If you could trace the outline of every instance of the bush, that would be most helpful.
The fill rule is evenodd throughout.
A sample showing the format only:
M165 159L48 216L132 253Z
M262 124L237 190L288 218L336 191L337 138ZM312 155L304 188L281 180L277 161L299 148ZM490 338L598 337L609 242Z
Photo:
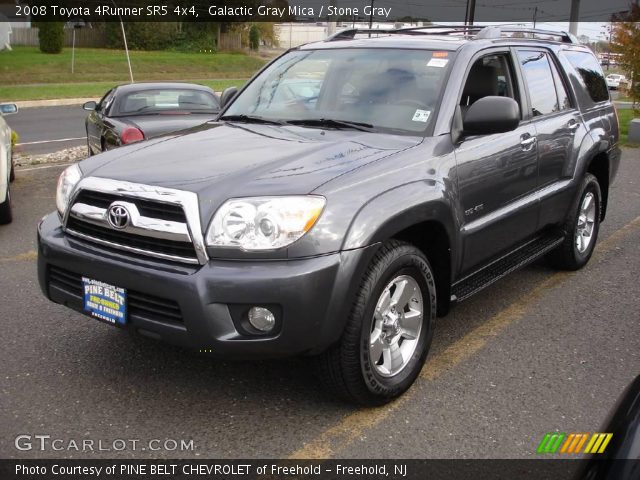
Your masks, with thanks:
M39 46L41 53L58 54L62 52L64 41L64 22L42 22L38 24L39 30L38 34L39 38Z
M11 133L11 140L12 150L18 142L19 140L19 136L16 131L12 130Z
M129 49L134 50L164 50L173 44L178 35L178 24L173 22L125 22L125 31ZM110 48L124 48L124 43L122 37L120 22L109 22L106 27L107 45Z
M257 51L259 48L260 37L260 33L258 28L256 25L252 25L249 32L249 45L251 50Z
M176 36L176 38L171 48L176 51L191 52L196 52L206 50L217 51L217 38L218 24L211 22L186 22L182 24L182 29Z

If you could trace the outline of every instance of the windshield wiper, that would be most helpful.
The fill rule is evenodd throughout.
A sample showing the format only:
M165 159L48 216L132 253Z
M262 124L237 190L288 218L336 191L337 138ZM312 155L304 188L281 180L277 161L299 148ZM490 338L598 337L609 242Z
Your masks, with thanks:
M291 120L287 122L288 124L304 126L313 126L333 128L346 128L369 132L376 131L372 124L342 120L322 118L313 118L311 119Z
M258 116L246 115L226 115L219 118L219 120L231 121L235 121L247 123L272 124L273 125L283 125L286 123L278 120L270 119Z

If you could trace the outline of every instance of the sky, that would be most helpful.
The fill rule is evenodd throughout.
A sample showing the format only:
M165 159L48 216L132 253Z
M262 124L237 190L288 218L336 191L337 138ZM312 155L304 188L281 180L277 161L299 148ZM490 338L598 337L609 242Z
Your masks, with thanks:
M538 28L562 31L569 31L568 19L572 4L571 0L476 0L475 19L477 24L529 22L523 25L530 28L535 14ZM405 16L430 19L435 23L445 23L454 24L464 21L468 0L288 0L290 5L301 4L309 6L317 6L330 4L340 7L356 7L361 9L366 5L384 6L392 9L391 17L398 18ZM580 22L578 35L587 35L592 40L606 37L602 33L612 14L629 9L630 3L635 2L640 4L640 0L579 0L579 18ZM383 20L376 17L375 21Z

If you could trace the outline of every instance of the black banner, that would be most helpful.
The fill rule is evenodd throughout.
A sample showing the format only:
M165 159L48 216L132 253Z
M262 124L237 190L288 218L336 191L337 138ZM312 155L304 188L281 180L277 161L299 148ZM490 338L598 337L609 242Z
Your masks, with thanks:
M529 460L290 460L114 460L48 460L0 460L0 479L5 480L20 479L24 480L47 479L72 480L83 479L115 479L122 480L145 479L208 479L213 480L232 479L263 479L267 480L294 479L337 480L341 479L396 480L449 480L453 479L520 480L600 479L631 480L640 472L640 461L606 460L598 461L545 459Z
M597 0L564 0L560 1L538 0L410 0L404 1L386 0L173 0L168 2L149 0L32 0L28 2L8 2L0 3L0 20L13 22L26 21L76 21L93 22L114 21L155 22L161 21L182 22L288 22L292 21L301 22L333 21L346 23L365 22L462 22L471 13L475 22L564 22L570 19L572 6L576 7L577 21L588 22L603 22L616 21L625 17L638 0L611 0L604 2Z

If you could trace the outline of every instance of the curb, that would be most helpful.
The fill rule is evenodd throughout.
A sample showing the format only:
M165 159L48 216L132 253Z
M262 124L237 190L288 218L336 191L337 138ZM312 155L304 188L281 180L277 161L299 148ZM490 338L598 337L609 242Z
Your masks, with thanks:
M19 109L24 108L46 107L53 106L80 105L88 101L96 101L99 99L93 98L66 98L64 99L41 100L25 101L20 101L12 102L17 105Z

